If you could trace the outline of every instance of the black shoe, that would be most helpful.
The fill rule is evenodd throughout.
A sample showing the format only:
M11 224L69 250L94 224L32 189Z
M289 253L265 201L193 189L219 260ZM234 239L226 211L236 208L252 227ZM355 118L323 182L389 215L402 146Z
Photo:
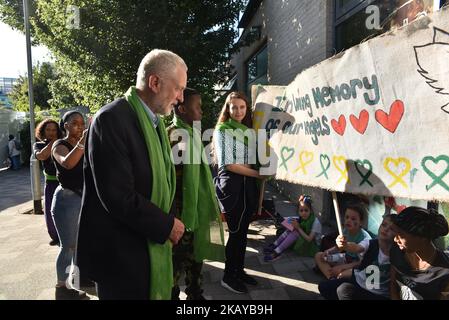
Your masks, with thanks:
M222 286L227 289L234 293L243 294L248 292L248 290L243 282L239 279L235 277L228 277L224 276L221 282Z
M238 279L242 281L245 284L252 285L254 286L258 284L258 283L253 277L249 275L245 272L244 271L238 274Z
M197 295L188 295L186 299L187 300L194 300L201 301L208 300L201 294Z
M80 283L80 287L95 287L95 282L94 282L90 280L85 278L81 278Z
M59 241L55 240L51 240L49 243L50 246L54 246L58 245L59 247Z
M55 299L58 300L80 300L89 299L84 291L82 291L74 289L69 289L64 286L65 287L56 287L55 294Z

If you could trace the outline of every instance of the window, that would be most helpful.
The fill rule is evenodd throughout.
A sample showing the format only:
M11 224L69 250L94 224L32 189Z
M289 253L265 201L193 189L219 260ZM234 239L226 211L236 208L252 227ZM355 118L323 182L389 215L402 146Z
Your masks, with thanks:
M335 28L335 44L337 52L347 49L358 44L366 38L373 37L389 30L394 27L399 27L414 20L422 15L433 11L442 5L445 1L431 0L412 0L408 1L402 0L336 0L335 5L336 11ZM366 13L366 8L370 5L375 5L379 10L379 24L380 30L373 28L369 28L365 22L372 21L373 16L372 12Z
M268 62L267 47L266 45L247 61L246 65L247 77L246 94L249 98L251 94L251 86L258 84L268 84L267 72Z

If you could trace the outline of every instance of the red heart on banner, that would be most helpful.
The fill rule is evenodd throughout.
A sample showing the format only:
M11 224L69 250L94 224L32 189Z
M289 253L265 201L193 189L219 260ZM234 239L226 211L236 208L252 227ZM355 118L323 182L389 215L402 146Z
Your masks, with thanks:
M335 132L340 135L343 136L345 131L346 125L346 120L344 116L342 115L339 116L338 122L334 119L331 120L331 124Z
M382 125L386 129L392 133L395 132L401 120L404 113L404 105L401 100L397 100L393 102L390 108L390 113L388 114L382 110L377 110L375 113L375 117L378 123Z
M358 118L354 115L350 115L350 121L355 130L361 134L364 134L366 130L368 124L369 118L369 114L366 110L362 110L359 115L359 118Z

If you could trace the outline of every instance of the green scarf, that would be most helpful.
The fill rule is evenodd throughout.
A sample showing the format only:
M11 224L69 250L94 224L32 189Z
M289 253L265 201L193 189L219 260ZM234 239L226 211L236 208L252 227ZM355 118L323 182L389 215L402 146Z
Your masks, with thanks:
M157 129L161 138L160 140L152 122L139 99L135 88L133 85L125 94L125 98L131 106L137 116L139 124L143 133L151 165L152 178L151 201L163 211L167 213L169 212L173 201L176 187L176 174L172 159L170 144L163 121L159 118L159 123ZM158 244L148 241L148 247L150 258L151 267L150 282L150 300L171 299L171 292L173 284L172 247L171 243L168 239L163 245Z
M217 124L216 129L223 132L228 133L224 130L232 130L232 133L235 138L239 141L245 144L245 146L248 146L248 140L246 139L244 134L249 128L243 124L236 121L231 118L230 117L227 121Z
M315 216L312 211L311 213L310 211L309 217L307 219L303 220L302 218L299 224L301 228L306 234L310 234L313 224L315 220Z
M183 164L182 189L182 208L181 219L187 230L194 233L194 241L193 245L195 261L200 262L206 259L217 261L224 261L224 233L214 187L212 181L213 181L207 159L206 159L200 133L175 115L173 119L173 125L178 129L183 129L187 131L189 135L189 142L186 151L186 158L189 162Z
M299 236L297 240L294 245L293 250L301 256L310 256L312 257L319 251L314 238L309 242L305 240L302 236ZM312 211L308 218L304 220L302 218L299 224L302 230L308 235L311 233L312 227L314 222L316 218Z

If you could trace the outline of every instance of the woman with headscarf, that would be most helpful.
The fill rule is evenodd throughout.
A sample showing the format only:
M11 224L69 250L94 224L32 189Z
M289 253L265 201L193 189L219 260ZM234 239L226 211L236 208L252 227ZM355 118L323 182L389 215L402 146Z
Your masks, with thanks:
M52 119L46 119L38 124L35 132L35 136L38 141L33 146L33 152L36 158L41 161L44 169L45 183L45 210L44 210L47 229L49 235L51 239L50 245L55 245L59 244L59 239L51 214L51 206L54 193L59 184L56 175L56 169L51 156L51 152L54 142L58 139L62 138L62 133L57 122Z
M84 145L86 135L85 122L82 114L76 111L70 111L65 113L60 122L60 128L65 136L63 139L58 140L53 144L52 151L52 158L56 167L58 181L59 185L56 190L53 198L51 210L60 241L60 251L56 263L58 281L55 294L56 300L78 300L86 297L85 293L66 286L66 281L69 275L74 256L74 252L76 245L83 184L83 167Z
M393 215L392 218L396 234L395 241L398 246L393 246L390 253L391 269L391 290L390 294L392 299L412 300L430 300L447 299L449 290L449 256L435 247L432 240L448 234L449 230L446 218L435 211L412 206L405 209L398 215Z

